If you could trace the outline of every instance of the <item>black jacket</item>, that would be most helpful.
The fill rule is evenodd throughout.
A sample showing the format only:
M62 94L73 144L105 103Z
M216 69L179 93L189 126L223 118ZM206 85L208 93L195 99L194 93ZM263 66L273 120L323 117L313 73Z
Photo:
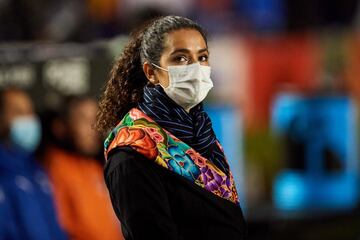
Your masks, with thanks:
M115 212L121 222L123 234L127 240L154 239L158 240L162 239L166 240L179 239L187 240L196 239L205 239L209 240L222 239L237 240L245 238L245 222L240 207L232 202L221 198L196 185L188 180L152 162L128 147L116 148L110 153L104 172L107 185Z

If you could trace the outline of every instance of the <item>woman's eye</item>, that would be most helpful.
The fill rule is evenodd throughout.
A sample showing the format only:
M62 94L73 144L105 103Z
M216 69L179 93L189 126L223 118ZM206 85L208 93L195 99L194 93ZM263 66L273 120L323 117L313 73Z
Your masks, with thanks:
M182 56L179 56L174 59L178 62L184 62L188 61L186 57Z
M208 61L208 58L210 58L206 55L202 55L204 56L200 56L199 59L200 62L204 62Z

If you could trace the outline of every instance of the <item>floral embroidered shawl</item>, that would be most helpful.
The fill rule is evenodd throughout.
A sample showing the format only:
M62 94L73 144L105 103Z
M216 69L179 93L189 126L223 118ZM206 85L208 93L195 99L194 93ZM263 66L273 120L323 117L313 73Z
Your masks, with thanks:
M163 167L193 182L197 185L214 194L222 198L237 204L239 203L238 196L231 171L228 176L218 168L210 161L203 157L196 151L186 144L161 127L149 117L137 108L133 108L111 132L104 143L106 161L109 152L116 147L129 146L139 153L143 155L150 160ZM223 151L219 142L217 142L219 148Z

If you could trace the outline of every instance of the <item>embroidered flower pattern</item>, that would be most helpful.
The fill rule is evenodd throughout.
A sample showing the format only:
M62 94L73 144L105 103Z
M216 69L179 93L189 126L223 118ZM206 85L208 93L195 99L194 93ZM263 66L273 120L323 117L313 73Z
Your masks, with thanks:
M228 176L219 169L213 164L189 146L162 128L140 110L133 108L124 118L119 124L109 135L104 144L105 150L105 156L107 159L107 154L113 149L119 146L129 146L143 155L156 163L193 182L197 185L218 196L238 204L238 197L231 172Z
M118 131L116 135L111 143L109 147L109 150L119 146L130 146L140 153L146 156L147 158L155 160L158 154L158 150L156 144L153 140L143 129L137 128L122 127Z
M172 170L177 173L187 178L192 181L196 181L198 178L200 174L200 170L199 169L195 164L193 160L178 146L174 145L175 146L170 146L168 147L168 151L172 158L168 160L168 163Z
M145 130L148 134L149 132L150 137L152 137L155 141L156 143L160 143L164 141L164 137L158 132L156 128L150 127L146 128L145 129Z

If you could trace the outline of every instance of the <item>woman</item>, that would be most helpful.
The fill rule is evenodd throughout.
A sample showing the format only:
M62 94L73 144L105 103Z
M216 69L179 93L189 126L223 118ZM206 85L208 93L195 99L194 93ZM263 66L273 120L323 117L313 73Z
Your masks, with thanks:
M101 101L97 124L100 130L105 132L113 128L105 142L105 155L107 162L105 169L105 177L115 211L122 225L123 233L126 239L243 239L245 227L233 179L222 149L213 131L210 119L203 109L202 102L213 85L210 77L209 54L205 33L199 25L186 18L175 16L168 16L154 20L133 34L120 59L115 63Z

